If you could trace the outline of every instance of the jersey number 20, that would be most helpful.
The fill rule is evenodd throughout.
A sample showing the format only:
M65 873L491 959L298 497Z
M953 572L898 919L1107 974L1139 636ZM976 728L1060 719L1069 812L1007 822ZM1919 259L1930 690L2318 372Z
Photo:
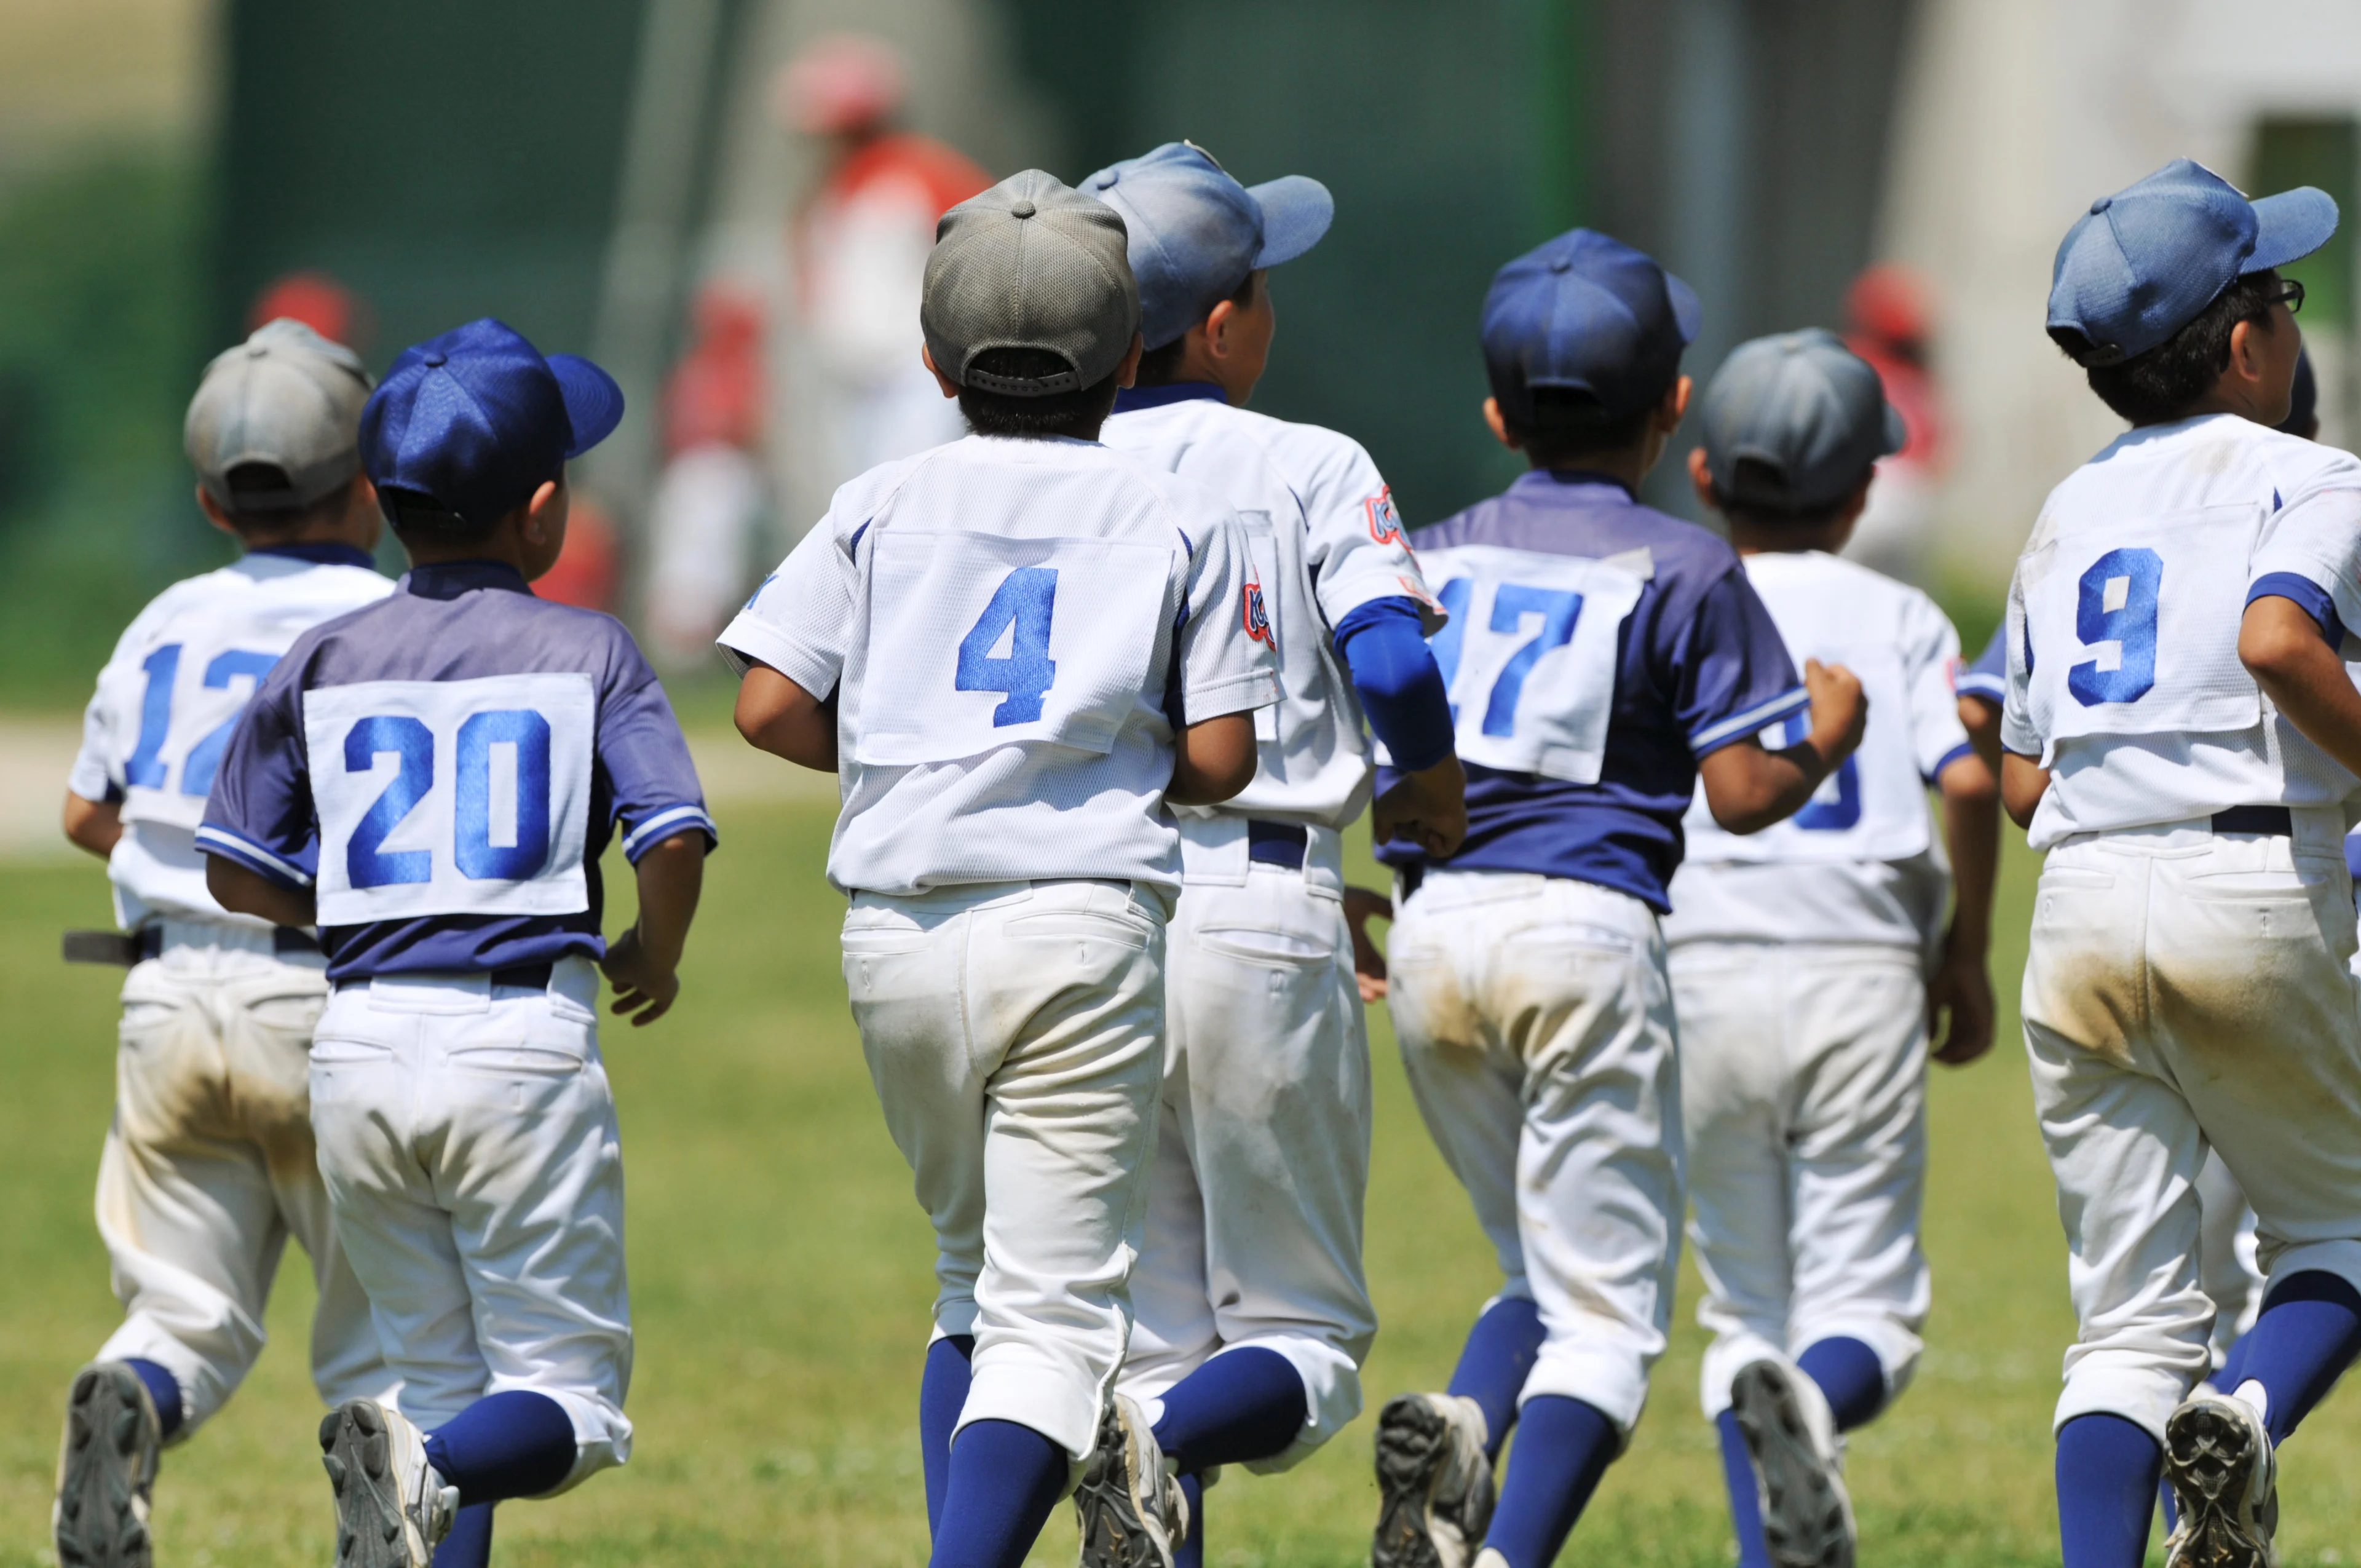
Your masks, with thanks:
M2161 562L2156 550L2127 546L2103 554L2080 578L2076 634L2084 646L2114 642L2119 650L2111 668L2093 658L2069 669L2068 689L2082 707L2134 702L2155 685Z
M962 691L998 691L1005 697L993 711L994 728L1037 722L1042 718L1043 698L1054 683L1057 663L1049 655L1058 575L1055 567L1017 567L1008 574L959 646L954 688ZM1006 654L995 654L995 647L1005 644Z
M546 718L529 708L475 713L460 725L456 738L454 862L468 879L519 881L534 876L547 861L550 843L551 733ZM385 850L381 845L434 787L435 738L425 723L412 716L382 715L361 719L346 733L343 762L349 773L370 773L379 755L393 754L400 762L394 777L356 827L346 848L348 883L356 889L431 882L434 853L429 850ZM503 768L494 751L507 747L513 761Z

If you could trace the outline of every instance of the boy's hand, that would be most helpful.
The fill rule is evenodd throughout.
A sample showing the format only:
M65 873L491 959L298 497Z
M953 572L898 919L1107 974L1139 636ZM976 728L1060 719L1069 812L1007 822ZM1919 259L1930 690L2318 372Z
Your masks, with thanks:
M1466 775L1455 754L1423 771L1403 774L1372 804L1373 843L1382 844L1397 838L1407 839L1433 860L1444 860L1455 853L1466 835Z
M610 1011L619 1015L629 1015L634 1027L648 1025L667 1013L679 993L680 983L675 968L658 963L643 942L636 924L609 944L600 967L617 993Z
M1811 740L1828 768L1832 769L1856 749L1863 735L1868 705L1859 678L1844 665L1825 665L1816 659L1807 659L1802 674L1810 699L1812 721Z
M1386 959L1367 928L1371 918L1392 920L1393 909L1389 899L1373 890L1349 884L1344 889L1343 903L1352 938L1356 985L1364 1003L1378 1002L1388 993L1388 970Z
M1930 1054L1935 1060L1949 1067L1964 1066L1982 1057L1993 1044L1995 1007L1983 952L1971 951L1954 938L1947 939L1945 958L1927 986L1929 1036L1942 1041ZM1948 1013L1948 1029L1943 1028L1943 1014Z

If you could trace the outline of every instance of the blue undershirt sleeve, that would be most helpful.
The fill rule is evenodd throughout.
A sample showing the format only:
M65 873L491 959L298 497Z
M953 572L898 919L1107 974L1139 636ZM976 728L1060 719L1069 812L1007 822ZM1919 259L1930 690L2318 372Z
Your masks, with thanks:
M1389 597L1365 602L1348 612L1335 630L1335 645L1345 662L1373 731L1387 748L1394 768L1414 773L1436 765L1454 751L1454 725L1444 679L1422 634L1420 605L1409 597Z
M2304 576L2290 572L2269 572L2256 579L2250 587L2246 599L2248 605L2264 597L2283 597L2297 604L2315 620L2332 649L2341 647L2345 630L2330 591Z

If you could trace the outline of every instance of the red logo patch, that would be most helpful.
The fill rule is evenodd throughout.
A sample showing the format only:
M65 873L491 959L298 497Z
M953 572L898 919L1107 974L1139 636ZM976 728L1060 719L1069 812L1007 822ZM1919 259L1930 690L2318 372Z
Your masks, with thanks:
M1275 635L1268 613L1262 589L1257 582L1249 582L1245 586L1243 593L1243 622L1245 630L1250 639L1275 648Z
M1389 486L1382 488L1378 495L1365 499L1364 505L1369 532L1374 541L1379 543L1401 543L1404 538L1398 510L1392 499Z

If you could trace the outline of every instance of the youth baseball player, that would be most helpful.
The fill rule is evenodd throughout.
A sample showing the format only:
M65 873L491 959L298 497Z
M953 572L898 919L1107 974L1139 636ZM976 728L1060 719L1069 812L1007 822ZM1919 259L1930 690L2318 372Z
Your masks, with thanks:
M2335 230L2334 203L2311 188L2254 201L2185 159L2092 205L2059 246L2048 310L2049 332L2131 429L2050 493L2010 589L2003 799L2047 859L2039 883L2022 1006L2039 1120L2058 1181L2081 1336L2068 1353L2057 1419L2060 1536L2067 1568L2127 1568L2140 1561L2160 1466L2180 1508L2167 1563L2231 1568L2274 1562L2276 1448L2361 1348L2361 1156L2345 1132L2361 1113L2361 1028L2356 1022L2354 905L2340 845L2361 759L2361 698L2337 652L2361 598L2361 461L2269 428L2286 417L2301 339L2291 313L2302 292L2273 269L2320 247ZM2268 1294L2227 1393L2203 1387L2214 1312L2199 1282L2197 1179L2210 1147L2254 1204Z
M229 734L253 689L303 630L390 593L368 555L380 532L374 496L361 471L356 430L371 384L357 355L292 321L276 320L211 362L187 412L183 440L205 516L242 546L239 561L170 587L135 619L100 674L64 804L67 837L106 861L123 935L70 935L69 956L104 956L132 966L124 986L115 1109L100 1165L96 1216L126 1319L71 1383L53 1520L59 1560L68 1568L144 1568L152 1559L148 1510L161 1443L184 1441L237 1387L264 1344L263 1310L289 1236L310 1256L319 1291L311 1351L314 1386L328 1404L392 1389L359 1287L339 1250L315 1164L305 1080L309 1039L327 992L317 939L301 923L277 926L226 911L208 894L193 833Z
M1343 905L1342 832L1367 803L1373 776L1364 712L1406 773L1376 810L1378 839L1403 831L1443 856L1455 849L1466 820L1446 696L1422 632L1441 625L1383 481L1363 448L1345 435L1244 409L1266 365L1275 323L1268 271L1315 245L1334 214L1328 191L1301 176L1244 188L1199 147L1173 142L1092 175L1080 185L1121 214L1140 292L1145 354L1136 386L1120 393L1102 440L1223 497L1243 521L1261 600L1251 611L1279 662L1280 703L1257 712L1257 777L1223 806L1179 812L1184 888L1167 940L1168 1055L1145 1245L1133 1276L1134 1332L1118 1387L1147 1413L1155 1458L1179 1474L1193 1523L1178 1562L1192 1568L1204 1559L1202 1477L1222 1464L1282 1471L1331 1437L1361 1409L1358 1372L1376 1328L1360 1263L1370 1111L1367 1047ZM1125 1568L1120 1543L1137 1531L1119 1488L1081 1490L1085 1568Z
M737 722L757 747L840 775L842 799L828 874L851 899L841 939L847 988L882 1107L937 1232L939 1288L919 1405L934 1568L1016 1568L1080 1465L1083 1488L1125 1494L1093 1516L1129 1526L1129 1539L1090 1548L1126 1563L1169 1568L1188 1519L1137 1405L1112 1391L1131 1322L1126 1283L1140 1244L1164 1058L1166 927L1184 864L1170 806L1227 800L1255 776L1255 711L1280 695L1244 529L1223 501L1096 440L1117 391L1139 361L1140 299L1113 210L1028 170L947 213L927 269L922 319L928 361L975 433L854 479L719 640L742 675Z
M334 1220L401 1387L398 1399L348 1398L320 1427L320 1443L335 1499L339 1568L478 1568L489 1555L491 1503L554 1494L628 1456L631 1429L622 1411L631 1356L618 1126L597 1042L598 967L614 982L615 1012L644 1025L668 1010L713 831L686 747L664 692L628 633L611 618L536 598L527 585L553 565L564 543L568 499L563 467L614 428L623 405L613 381L588 360L542 354L505 324L487 318L404 350L362 412L364 465L413 565L394 595L305 634L267 675L225 752L196 840L224 905L290 925L318 922L334 990L312 1045L310 1103ZM614 838L637 873L640 916L612 944L602 939L599 857Z
M1493 392L1484 412L1496 435L1533 465L1506 493L1414 533L1411 542L1452 621L1433 641L1455 707L1457 751L1467 771L1468 833L1457 854L1443 859L1399 843L1378 849L1399 872L1389 997L1411 1083L1427 1124L1496 1248L1504 1280L1475 1325L1447 1393L1399 1396L1382 1412L1377 1440L1382 1502L1372 1554L1379 1568L1539 1568L1551 1562L1638 1418L1669 1321L1685 1184L1674 1018L1660 920L1697 785L1724 828L1752 833L1795 812L1850 752L1862 729L1861 685L1845 670L1810 663L1800 684L1775 626L1730 547L1706 531L1642 507L1633 494L1687 407L1679 359L1698 322L1696 297L1647 257L1603 235L1575 229L1502 268L1484 304L1483 345ZM1493 1512L1491 1464L1514 1420L1522 1430ZM1808 713L1804 739L1772 750L1759 737Z
M1850 1568L1856 1544L1837 1435L1872 1420L1907 1382L1931 1288L1918 1234L1926 1159L1925 1067L1938 1015L1949 1021L1936 1060L1962 1065L1990 1048L1993 1002L1985 969L1998 830L1997 784L1960 726L1951 676L1960 647L1952 625L1926 594L1838 556L1872 491L1874 465L1905 438L1875 369L1828 332L1809 331L1758 339L1733 351L1707 390L1690 471L1703 504L1717 511L1786 646L1858 673L1871 713L1861 745L1792 818L1746 838L1721 829L1702 795L1691 806L1664 929L1680 1044L1681 1088L1697 1261L1707 1287L1698 1321L1715 1333L1701 1372L1705 1413L1719 1430L1741 1568ZM1944 840L1929 831L1927 786L1942 796Z

